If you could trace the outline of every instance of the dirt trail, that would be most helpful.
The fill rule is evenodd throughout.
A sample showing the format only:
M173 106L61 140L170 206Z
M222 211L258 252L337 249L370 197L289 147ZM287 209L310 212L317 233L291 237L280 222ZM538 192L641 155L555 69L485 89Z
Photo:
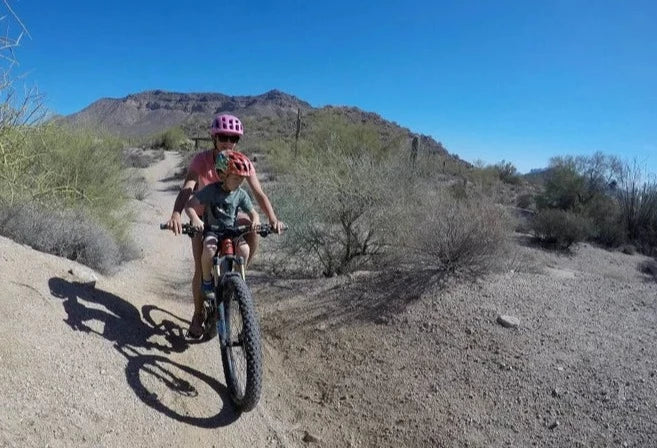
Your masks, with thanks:
M230 405L222 373L217 342L190 344L182 337L192 310L189 288L191 251L187 237L175 237L169 232L159 231L156 225L169 217L179 181L171 178L179 159L177 154L167 153L164 160L143 171L153 191L143 202L135 202L138 213L134 233L144 257L122 266L119 273L111 277L100 277L95 289L76 285L69 271L77 263L38 252L0 237L0 313L3 321L0 330L0 447L48 446L53 447L88 446L181 446L191 444L201 447L291 446L283 420L286 410L277 402L278 390L267 375L261 404L251 413L237 415ZM276 356L265 349L269 372L276 367Z

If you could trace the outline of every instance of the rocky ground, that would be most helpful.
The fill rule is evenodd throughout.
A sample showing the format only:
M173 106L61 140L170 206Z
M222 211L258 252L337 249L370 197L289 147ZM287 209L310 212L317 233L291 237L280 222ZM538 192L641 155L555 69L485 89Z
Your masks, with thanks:
M253 271L249 280L257 300L264 335L265 377L263 400L255 411L239 416L229 405L216 342L191 343L182 337L192 311L188 288L190 251L187 240L156 229L169 216L177 182L169 180L179 158L168 152L165 160L143 171L152 192L135 206L139 213L134 229L145 258L127 264L113 277L98 276L95 289L76 284L82 274L77 263L44 254L0 237L0 446L180 446L190 443L200 447L341 446L550 447L652 447L657 439L657 348L657 282L636 268L646 257L613 253L582 244L571 255L545 252L518 235L514 259L500 267L499 272L473 283L450 279L430 289L421 274L400 279L367 271L333 279L288 280ZM517 327L505 327L496 320L502 314L517 318ZM269 238L266 250L275 250L276 240Z

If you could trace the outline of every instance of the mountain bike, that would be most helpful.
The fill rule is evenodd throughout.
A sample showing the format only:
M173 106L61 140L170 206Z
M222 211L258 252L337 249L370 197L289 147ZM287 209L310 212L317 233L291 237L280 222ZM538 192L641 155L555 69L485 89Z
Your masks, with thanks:
M203 337L208 340L217 335L219 340L224 373L231 398L237 409L244 413L254 409L260 399L262 382L262 353L260 328L251 293L245 282L245 260L240 256L235 255L234 240L253 230L247 225L223 228L206 225L206 229L216 234L219 240L217 252L213 258L212 277L215 289L215 299L204 299L204 308ZM254 231L264 238L273 231L269 225L263 224ZM193 237L198 231L189 224L184 224L182 233ZM167 229L166 224L161 224L160 229Z

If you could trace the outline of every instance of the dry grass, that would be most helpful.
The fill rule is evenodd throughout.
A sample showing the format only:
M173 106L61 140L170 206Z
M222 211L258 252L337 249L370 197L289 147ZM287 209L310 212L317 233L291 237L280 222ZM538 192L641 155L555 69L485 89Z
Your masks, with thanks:
M639 265L639 270L643 273L650 276L651 277L656 281L657 281L657 260L648 260L641 262Z
M87 216L83 211L63 210L51 210L34 205L0 207L0 228L3 235L17 242L28 245L37 250L74 260L91 267L105 274L112 273L121 262L132 259L137 258L137 249L129 242L119 240L102 226Z

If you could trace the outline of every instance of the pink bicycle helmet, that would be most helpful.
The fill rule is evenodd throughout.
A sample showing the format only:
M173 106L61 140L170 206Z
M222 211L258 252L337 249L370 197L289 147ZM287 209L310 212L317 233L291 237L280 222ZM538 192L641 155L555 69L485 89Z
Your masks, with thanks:
M230 135L243 136L243 126L240 120L236 117L232 115L226 114L218 114L214 119L212 123L211 130L211 135L213 136L219 134Z

